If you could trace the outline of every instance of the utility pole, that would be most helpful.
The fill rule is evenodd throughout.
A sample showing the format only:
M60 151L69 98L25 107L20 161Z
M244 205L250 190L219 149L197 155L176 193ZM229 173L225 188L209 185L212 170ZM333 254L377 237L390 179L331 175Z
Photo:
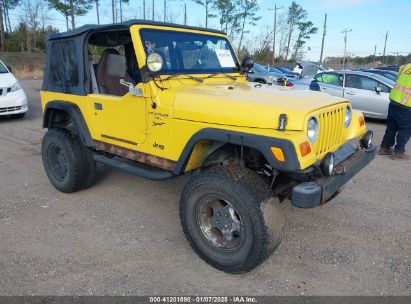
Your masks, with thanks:
M385 61L386 47L386 46L388 35L388 30L387 30L385 38L384 48L383 53L383 57L382 62L384 65Z
M325 14L324 26L323 30L322 43L321 48L320 59L319 63L321 67L322 64L323 56L324 42L326 34L326 28L327 18L327 14Z
M100 25L99 10L99 0L95 0L96 6L96 11L98 24Z
M115 23L115 4L114 0L112 0L112 15L113 23Z
M375 45L374 52L374 58L373 56L374 59L374 63L376 60L376 55L377 45Z
M120 12L120 22L124 21L122 19L122 0L119 0Z
M345 69L345 65L346 53L347 37L347 33L351 32L352 30L345 29L345 30L341 32L344 34L344 54L342 68L343 72ZM342 89L343 96L342 96L344 99L345 95L345 81L346 81L345 77L345 73L343 73L343 91Z
M393 53L396 57L395 58L395 65L398 65L398 60L399 52L398 51L396 52L392 52L392 55Z
M152 21L154 21L154 15L155 9L154 4L154 0L152 0Z
M278 7L275 5L274 9L269 9L269 11L274 11L274 16L273 33L273 47L272 62L273 67L275 64L275 47L276 29L276 20L277 10L282 9L282 7Z
M166 22L166 0L164 0L164 22Z
M352 29L348 30L349 29L345 29L345 30L341 32L344 34L344 53L342 66L342 70L345 70L345 66L346 54L347 36L347 34L352 31Z
M143 18L145 21L146 17L146 2L147 1L143 0Z
M187 23L187 12L186 3L184 3L184 25L188 24Z

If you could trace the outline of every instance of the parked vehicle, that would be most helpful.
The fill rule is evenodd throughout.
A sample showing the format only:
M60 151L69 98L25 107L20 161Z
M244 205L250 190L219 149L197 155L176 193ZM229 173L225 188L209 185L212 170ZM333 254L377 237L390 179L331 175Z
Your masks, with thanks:
M382 119L386 119L388 113L389 97L389 93L396 83L385 77L375 74L357 71L327 71L316 75L310 85L311 90L326 92L335 96L348 98L352 104L354 109L361 111L367 117ZM343 88L344 75L345 77L345 88Z
M297 77L295 73L289 72L284 72L276 67L270 66L268 66L267 69L270 73L274 73L279 76L276 77L279 78L286 78L290 80L296 79Z
M398 73L400 68L400 66L398 65L389 65L391 66L379 67L377 68L380 70L389 70L394 71Z
M289 86L287 87L293 86L293 84L289 82L287 77L283 73L276 71L269 71L267 67L255 63L252 70L258 71L258 72L262 74L265 72L269 72L267 73L271 76L272 82L272 84L274 84L282 86Z
M275 66L275 68L279 69L281 71L286 74L291 74L298 78L299 76L300 78L300 74L293 72L292 70L285 66Z
M257 82L263 84L267 84L272 85L274 81L278 80L277 79L262 66L258 64L254 64L252 69L247 72L247 80L251 82Z
M308 76L303 78L299 78L289 81L293 84L293 88L298 89L303 89L308 90L310 89L310 85L313 79L314 79L312 76Z
M398 76L398 72L393 71L389 70L370 69L369 69L363 69L359 70L359 71L376 74L387 78L395 82L396 81Z
M321 66L314 62L306 61L300 61L302 62L298 62L294 68L293 72L297 73L299 74L301 78L310 77L311 77L324 70Z
M0 116L5 115L10 115L16 118L23 118L28 110L28 106L27 99L26 95L19 82L12 74L11 67L6 67L1 60L0 63Z
M44 78L41 93L42 107L44 111L43 127L48 129L43 138L42 157L45 171L51 183L59 190L66 193L78 191L91 186L97 176L96 161L144 178L162 180L193 172L182 193L179 206L181 223L188 242L199 256L212 266L230 273L249 272L263 262L280 244L285 219L279 207L279 196L289 197L295 207L310 208L331 200L352 177L372 161L376 151L372 144L372 132L367 130L363 116L360 112L352 110L348 100L320 93L283 89L277 86L256 85L248 82L244 73L254 68L252 58L246 57L240 64L225 33L216 30L143 20L132 20L110 25L86 25L64 33L53 33L48 36ZM90 58L87 50L93 50L96 45L103 51L98 63L85 64ZM136 209L144 207L136 201ZM355 139L359 139L358 145L350 142Z

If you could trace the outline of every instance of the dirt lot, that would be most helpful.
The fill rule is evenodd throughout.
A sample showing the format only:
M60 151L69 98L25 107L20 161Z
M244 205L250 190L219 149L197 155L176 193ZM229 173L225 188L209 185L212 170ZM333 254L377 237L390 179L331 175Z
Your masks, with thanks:
M240 275L229 275L213 269L197 257L184 238L178 216L178 204L180 193L187 177L161 182L148 181L100 166L101 178L92 189L69 195L60 193L51 186L43 170L40 151L42 133L39 94L40 81L25 81L23 85L30 98L30 112L24 120L0 118L0 295L148 295L152 294L259 295L411 295L411 186L411 162L397 162L385 157L377 157L369 167L354 178L337 198L327 205L307 210L293 208L287 203L282 205L287 218L286 237L276 252L262 265L251 273ZM376 143L380 142L385 126L383 122L369 121L369 128L375 131Z

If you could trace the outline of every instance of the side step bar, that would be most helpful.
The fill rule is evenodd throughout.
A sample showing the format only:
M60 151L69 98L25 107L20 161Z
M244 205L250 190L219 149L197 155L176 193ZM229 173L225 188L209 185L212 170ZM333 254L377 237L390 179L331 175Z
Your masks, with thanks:
M95 161L99 162L104 164L126 172L143 178L154 180L164 180L172 178L176 176L172 172L142 164L139 164L135 162L133 163L122 158L118 157L112 157L112 158L104 156L105 155L94 154L93 157Z

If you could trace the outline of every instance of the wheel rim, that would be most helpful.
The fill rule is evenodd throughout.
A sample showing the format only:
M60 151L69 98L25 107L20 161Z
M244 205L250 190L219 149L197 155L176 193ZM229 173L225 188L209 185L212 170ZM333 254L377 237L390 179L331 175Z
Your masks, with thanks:
M56 179L60 181L64 180L67 175L67 163L65 155L61 147L55 144L53 144L49 146L48 152L48 156L50 168L53 175Z
M240 216L236 208L228 200L213 197L213 198L204 199L198 204L197 211L197 223L204 237L214 246L224 249L232 249L241 245L244 239L245 229Z

